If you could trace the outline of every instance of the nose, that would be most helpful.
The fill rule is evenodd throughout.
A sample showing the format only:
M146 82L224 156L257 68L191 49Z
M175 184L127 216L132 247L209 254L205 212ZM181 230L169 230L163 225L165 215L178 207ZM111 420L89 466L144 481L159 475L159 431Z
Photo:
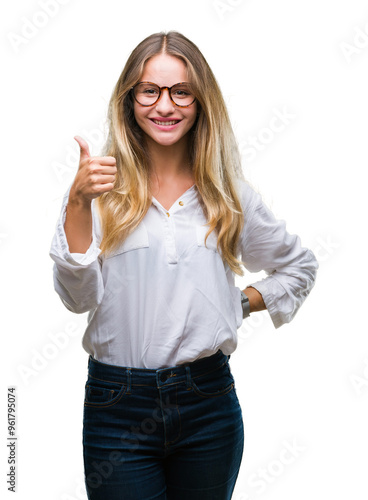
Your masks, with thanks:
M171 100L168 89L164 89L161 91L161 95L156 105L156 110L162 114L167 114L171 113L176 110L175 109L175 105Z

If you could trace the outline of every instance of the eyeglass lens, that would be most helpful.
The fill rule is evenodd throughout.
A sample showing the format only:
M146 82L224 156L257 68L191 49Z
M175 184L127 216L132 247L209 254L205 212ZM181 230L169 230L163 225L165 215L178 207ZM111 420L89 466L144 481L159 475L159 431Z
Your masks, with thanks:
M153 105L158 99L160 95L160 89L157 85L150 83L143 83L145 82L137 84L134 88L134 95L139 104L146 105ZM190 85L182 83L175 85L171 88L170 93L171 97L174 102L180 106L186 106L191 104L195 99L195 97L190 89Z

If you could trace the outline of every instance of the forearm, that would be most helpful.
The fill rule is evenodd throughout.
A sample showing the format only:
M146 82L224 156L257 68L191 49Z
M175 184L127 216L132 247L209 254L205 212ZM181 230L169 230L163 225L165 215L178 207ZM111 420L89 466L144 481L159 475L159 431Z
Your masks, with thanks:
M64 228L65 233L68 243L70 253L85 253L91 245L92 239L92 223L91 202L83 202L73 197L69 197L68 204L66 210L66 218Z
M99 237L98 226L94 227L95 223L93 218L93 233L88 231L88 241L92 240L87 248L87 238L84 247L78 241L81 237L76 233L84 231L83 224L87 226L89 218L86 213L72 210L73 204L69 203L71 199L69 191L64 198L59 219L50 249L50 256L55 263L54 268L54 287L67 308L76 313L83 313L95 309L102 299L104 291L104 286L99 259L100 250L98 246ZM92 216L94 219L93 207L91 207ZM69 237L68 242L67 233Z
M260 292L254 288L250 286L251 287L248 287L243 290L244 294L248 296L250 308L250 313L265 310L266 306L263 300L262 296Z
M56 291L64 304L70 311L80 314L96 308L101 301L104 293L104 286L101 272L98 260L93 260L90 264L83 265L76 263L72 264L53 254L52 257L55 262L54 269L54 286Z

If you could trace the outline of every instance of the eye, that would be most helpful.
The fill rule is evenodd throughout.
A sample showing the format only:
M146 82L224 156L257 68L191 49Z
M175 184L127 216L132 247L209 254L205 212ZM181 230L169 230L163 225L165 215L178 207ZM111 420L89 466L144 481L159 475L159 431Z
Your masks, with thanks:
M175 95L180 96L185 96L190 95L190 93L185 91L186 90L178 90L174 92Z
M190 89L187 85L180 85L182 86L174 87L172 90L172 95L178 98L183 98L190 97L193 95Z
M146 87L148 88L143 88L139 90L140 93L148 95L157 95L159 93L157 89L158 88L150 87Z

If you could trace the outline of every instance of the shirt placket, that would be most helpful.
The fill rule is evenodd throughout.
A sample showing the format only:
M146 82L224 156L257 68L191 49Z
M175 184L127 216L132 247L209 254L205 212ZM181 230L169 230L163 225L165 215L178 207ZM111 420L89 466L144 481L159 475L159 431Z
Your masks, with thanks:
M159 212L163 222L163 231L164 235L167 258L168 264L177 264L178 258L176 243L176 233L175 214L184 207L184 201L180 200L174 203L170 210L166 210L156 199L152 198L152 203L155 205Z

